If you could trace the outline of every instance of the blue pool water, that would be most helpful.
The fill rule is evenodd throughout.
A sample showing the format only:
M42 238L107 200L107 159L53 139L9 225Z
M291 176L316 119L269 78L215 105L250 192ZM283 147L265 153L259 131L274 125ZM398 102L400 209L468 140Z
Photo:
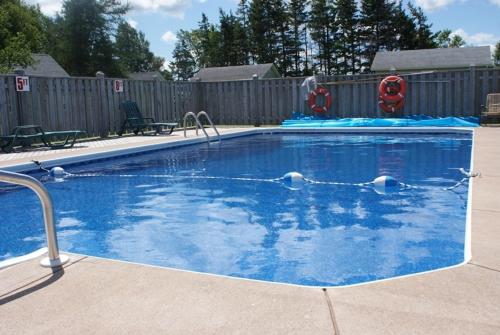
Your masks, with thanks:
M464 178L459 168L469 170L472 140L469 134L357 134L274 134L242 137L216 143L187 146L90 164L65 167L68 172L78 175L60 181L46 180L46 184L54 200L60 249L71 252L196 271L269 281L321 286L359 283L440 268L461 263L464 259L464 245L468 183L451 190L443 190ZM1 224L0 229L0 260L27 253L45 246L41 209L35 195L30 190L4 187L0 189ZM303 183L296 187L274 180L291 171L298 171L308 179L353 184L368 182L381 175L389 175L412 187L399 187L385 191L368 186ZM36 176L45 180L45 173Z

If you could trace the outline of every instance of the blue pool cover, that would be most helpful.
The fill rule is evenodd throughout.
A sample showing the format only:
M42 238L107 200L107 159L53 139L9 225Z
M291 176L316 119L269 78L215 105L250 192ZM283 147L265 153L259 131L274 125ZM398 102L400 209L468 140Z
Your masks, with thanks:
M353 118L331 119L327 119L310 116L306 116L300 113L293 113L292 119L283 121L282 128L313 128L336 127L479 127L479 119L476 117L450 117L436 118L424 115L415 115L399 118Z

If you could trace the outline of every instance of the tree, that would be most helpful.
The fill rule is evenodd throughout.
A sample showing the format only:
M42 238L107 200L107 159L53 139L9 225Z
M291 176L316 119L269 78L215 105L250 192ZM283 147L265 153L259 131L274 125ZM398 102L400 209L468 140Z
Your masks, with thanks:
M117 31L115 44L116 54L121 70L125 73L153 71L159 71L163 64L164 59L160 57L155 57L149 48L149 43L145 38L144 33L139 32L123 20L118 26Z
M121 75L120 68L114 58L114 46L110 36L114 33L117 25L121 20L121 16L125 14L128 9L128 5L122 5L115 0L65 0L63 4L61 15L56 18L56 22L60 24L61 34L58 38L58 42L61 46L58 48L61 52L56 58L70 74L75 75L93 76L98 71L104 71L109 75Z
M276 59L274 62L282 75L288 76L293 63L292 56L293 51L292 44L292 32L289 23L290 19L288 15L288 8L282 0L271 0L270 14L271 20L274 24L274 27L277 45L277 50Z
M251 46L249 32L250 27L249 18L249 6L247 0L240 0L236 12L236 16L240 25L241 32L240 30L237 35L237 39L239 44L239 47L244 55L244 60L243 64L249 64L251 56Z
M459 35L458 34L454 34L451 39L449 46L449 47L454 48L456 48L461 47L466 45L466 43L464 39Z
M220 33L213 24L210 24L206 15L202 12L202 18L198 25L198 29L193 31L190 39L191 41L191 45L198 67L202 68L214 66L221 66L223 62L221 59L222 55L220 44L221 44L220 38Z
M330 0L311 0L311 7L309 25L311 38L316 44L318 49L317 51L316 58L318 61L319 71L328 75L332 74L336 64L334 62L335 41L336 27L334 26L335 18L335 9Z
M288 7L288 15L290 28L291 32L290 37L290 52L292 59L292 66L290 71L290 75L295 76L299 76L307 72L308 61L307 46L307 26L308 14L306 9L309 4L309 1L299 0L290 0Z
M336 0L337 13L337 17L336 17L338 28L339 49L337 53L341 61L339 65L339 72L343 74L351 73L352 74L356 73L359 69L360 65L360 56L358 32L359 24L359 19L357 11L356 0Z
M361 24L360 35L362 47L362 66L365 70L369 69L377 51L382 50L391 50L397 46L397 41L394 29L394 11L395 5L392 1L384 0L362 0L361 5L360 18Z
M249 21L251 36L253 62L262 64L265 63L274 63L278 56L279 50L275 27L275 23L272 19L273 12L272 8L273 4L272 1L264 0L255 0L251 2L249 9Z
M423 49L436 48L437 46L434 39L435 37L431 30L432 24L428 24L427 21L428 20L423 11L421 7L416 7L409 1L408 6L409 10L416 27L416 33L415 49Z
M500 40L496 45L493 57L494 59L494 63L498 66L500 66Z
M16 65L25 67L33 63L32 53L42 51L45 44L45 36L43 28L44 24L42 15L38 7L30 6L19 0L2 0L0 3L0 72L9 72L13 70Z
M170 66L170 71L172 75L175 80L187 80L193 77L194 74L197 70L196 61L193 55L192 40L192 36L190 32L181 30L177 34L177 41L173 53L173 60Z
M447 29L443 29L445 30L439 31L436 35L435 39L435 43L438 47L442 48L446 48L461 47L465 45L465 41L461 36L457 34L453 34L451 30Z
M404 1L400 0L394 8L394 16L393 20L394 24L394 28L393 30L396 35L396 42L395 49L404 50L413 50L417 48L417 29L416 25L414 21L406 12L403 7L403 2Z
M246 40L246 36L244 29L236 16L232 12L226 13L221 9L220 12L220 50L224 50L221 55L222 65L226 66L243 65L247 63L246 51L241 47L241 43Z

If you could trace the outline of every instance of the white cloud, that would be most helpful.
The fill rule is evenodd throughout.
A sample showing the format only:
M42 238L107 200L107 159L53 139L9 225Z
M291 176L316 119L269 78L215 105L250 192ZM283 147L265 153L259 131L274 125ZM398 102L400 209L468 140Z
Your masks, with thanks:
M491 3L495 5L500 6L500 0L489 0L490 2Z
M161 38L162 40L168 43L176 41L177 39L176 35L171 31L168 31L164 33Z
M42 12L46 15L51 16L55 16L56 12L60 12L60 11L62 7L62 0L28 0L29 5L30 4L39 5Z
M431 11L437 10L445 7L452 4L458 0L415 0L416 4L424 9L424 10Z
M137 29L138 23L138 22L134 20L130 19L127 19L126 21L129 25L135 29L136 27Z
M192 0L129 0L130 5L133 10L139 10L161 12L170 16L180 18L184 18L185 11L192 6Z
M184 18L185 11L192 6L192 0L123 0L119 1L124 4L128 2L130 5L132 10L160 12L177 18ZM44 14L52 16L62 9L62 0L27 0L31 4L36 4L40 5L41 10ZM198 0L201 2L205 2L207 0Z
M481 46L488 45L492 46L500 40L500 37L490 33L486 33L482 32L474 34L468 34L464 29L460 28L452 32L451 36L456 35L460 35L467 43L468 44Z

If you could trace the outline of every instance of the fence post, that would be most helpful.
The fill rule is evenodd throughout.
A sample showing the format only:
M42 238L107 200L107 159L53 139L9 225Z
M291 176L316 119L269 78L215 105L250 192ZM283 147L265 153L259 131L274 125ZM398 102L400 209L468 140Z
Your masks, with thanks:
M99 135L102 138L107 138L109 133L109 112L106 107L107 106L106 102L105 81L104 82L105 75L101 70L96 73L97 80L98 96L98 114L97 119L98 123Z
M257 74L252 75L252 83L254 90L254 101L252 111L252 113L255 117L255 121L254 125L255 127L259 127L262 123L261 113L262 109L262 104L261 93L259 89L259 79Z
M192 90L193 102L193 112L196 114L202 110L203 110L202 103L202 93L201 82L201 78L194 78L192 82L193 87L192 85L193 92Z
M154 77L153 75L154 81L154 103L152 107L153 107L153 117L157 120L164 120L165 118L163 115L163 108L161 98L161 82L159 76L155 75ZM156 122L160 122L162 121L158 121Z
M479 115L481 113L476 111L477 105L477 96L476 91L477 93L476 84L476 74L477 74L475 65L471 64L470 67L470 97L471 111L473 116Z

